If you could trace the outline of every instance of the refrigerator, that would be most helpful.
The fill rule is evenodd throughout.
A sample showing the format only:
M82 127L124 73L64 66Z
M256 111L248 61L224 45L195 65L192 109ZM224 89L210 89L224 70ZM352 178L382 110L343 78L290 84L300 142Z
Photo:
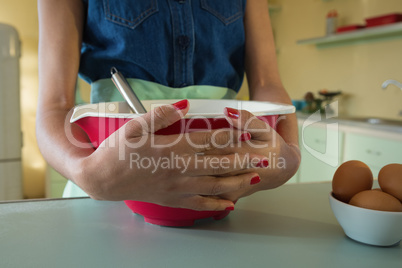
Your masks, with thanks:
M20 72L19 63L21 47L18 33L15 28L9 25L0 23L0 200L13 200L23 198L22 189L22 166L21 162L22 144L21 119L20 114Z

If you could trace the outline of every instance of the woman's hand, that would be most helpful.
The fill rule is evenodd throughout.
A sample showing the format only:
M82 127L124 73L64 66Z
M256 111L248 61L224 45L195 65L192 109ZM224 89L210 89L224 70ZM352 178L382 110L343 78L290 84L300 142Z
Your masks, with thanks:
M249 92L250 100L275 102L291 105L291 100L284 87L280 77L277 61L275 45L271 22L268 10L268 5L267 1L261 0L248 0L246 6L246 10L244 20L246 42L245 47L245 63ZM253 139L245 146L252 152L264 154L270 160L268 167L259 173L262 181L258 186L259 189L254 188L252 192L239 193L236 195L241 196L247 195L256 190L269 189L280 186L293 176L297 169L300 163L300 151L298 147L298 138L297 119L295 114L284 115L280 116L279 122L276 126L276 132L265 123L246 111L227 110L228 119L235 126L242 130L250 131ZM260 145L266 145L261 149ZM235 194L231 199L236 198Z
M186 208L197 210L218 210L233 209L234 205L232 201L219 198L217 196L238 191L250 191L259 181L258 174L250 169L261 165L262 155L237 152L239 146L226 146L241 143L250 138L250 133L238 130L198 132L174 135L154 135L153 133L178 121L188 112L188 101L185 100L172 105L161 106L139 118L131 120L109 137L90 155L82 160L74 179L75 183L79 186L94 199L109 200L125 200L129 199L154 203L166 206ZM220 154L223 145L226 145L225 154Z
M225 108L225 114L230 124L234 127L239 130L245 131L251 134L251 139L243 143L241 153L250 152L260 155L265 155L267 162L265 163L266 167L255 171L259 174L261 181L257 186L246 189L241 189L228 194L219 195L223 198L235 200L251 194L257 191L275 188L283 184L291 178L296 172L300 164L300 151L298 146L293 144L287 144L279 134L265 122L259 119L248 111L242 110L238 110L231 108ZM286 115L283 115L278 118L278 121L282 120L286 120Z

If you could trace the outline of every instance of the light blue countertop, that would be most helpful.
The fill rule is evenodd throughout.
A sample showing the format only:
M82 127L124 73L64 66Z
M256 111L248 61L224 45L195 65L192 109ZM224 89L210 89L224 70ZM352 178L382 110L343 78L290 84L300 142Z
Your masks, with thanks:
M372 117L373 118L368 117L366 118L362 117L342 116L334 116L328 115L328 119L325 114L313 113L315 114L308 114L300 112L296 113L298 119L302 121L311 120L317 116L321 116L321 120L319 122L328 124L333 123L338 123L342 126L354 127L367 130L381 131L393 133L398 134L402 134L402 120L383 119Z
M162 227L144 223L143 218L134 214L121 202L96 201L89 199L74 199L0 203L0 268L14 267L147 267L301 267L400 267L402 260L402 245L386 248L370 246L356 242L346 237L333 215L328 202L328 196L331 189L331 183L315 183L313 184L289 184L273 190L258 193L240 200L235 209L228 217L221 221L205 220L199 222L191 228L176 228Z

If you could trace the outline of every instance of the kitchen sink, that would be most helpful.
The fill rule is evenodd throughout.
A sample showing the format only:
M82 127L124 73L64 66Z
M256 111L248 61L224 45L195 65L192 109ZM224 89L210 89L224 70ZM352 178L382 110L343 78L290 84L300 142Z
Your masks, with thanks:
M366 123L374 125L394 126L397 126L402 127L402 120L396 120L380 118L372 117L339 117L339 119L343 120L347 120L352 121Z

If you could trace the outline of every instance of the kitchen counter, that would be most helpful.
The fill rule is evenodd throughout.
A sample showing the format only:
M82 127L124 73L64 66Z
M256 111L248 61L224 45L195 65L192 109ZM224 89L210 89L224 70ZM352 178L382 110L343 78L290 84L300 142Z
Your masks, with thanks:
M370 246L356 242L346 237L333 215L329 205L328 197L331 187L331 183L310 183L308 184L289 184L273 190L258 193L240 200L235 209L228 217L220 221L202 220L190 228L178 228L162 227L144 223L143 218L134 214L121 202L97 201L86 198L57 200L29 201L10 203L0 203L0 264L1 268L12 267L189 267L344 267L399 267L402 260L401 245L385 248Z
M325 114L313 113L315 114L308 114L300 112L296 113L298 119L300 122L311 121L325 123L327 124L338 123L341 130L342 129L353 130L381 132L386 132L397 137L401 138L402 130L402 120L397 120L383 119L372 117L361 117L341 116L331 117L331 114L327 119ZM320 115L321 119L317 121Z

